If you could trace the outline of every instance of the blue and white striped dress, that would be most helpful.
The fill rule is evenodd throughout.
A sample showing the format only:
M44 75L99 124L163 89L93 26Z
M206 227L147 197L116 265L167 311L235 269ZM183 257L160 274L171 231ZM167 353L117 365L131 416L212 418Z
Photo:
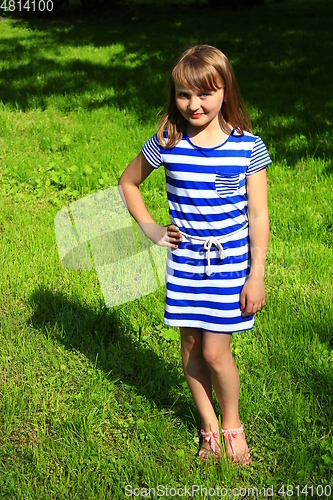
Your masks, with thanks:
M246 190L246 177L264 168L272 162L261 138L246 132L242 135L233 130L227 139L219 146L212 148L199 147L193 144L187 135L173 148L162 147L158 141L156 135L149 139L141 150L150 165L154 168L164 165L165 170L168 202L171 222L178 227L182 234L182 240L177 249L168 249L166 272L166 298L164 324L180 327L193 327L216 333L229 333L253 329L254 316L243 317L240 308L240 294L250 269L250 254Z

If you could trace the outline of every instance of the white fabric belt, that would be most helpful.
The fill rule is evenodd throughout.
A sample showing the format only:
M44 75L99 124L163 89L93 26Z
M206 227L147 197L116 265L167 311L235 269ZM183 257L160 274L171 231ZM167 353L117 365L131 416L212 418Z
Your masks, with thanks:
M249 224L247 224L241 228L226 235L215 237L208 237L192 236L185 233L179 230L180 233L185 236L185 238L191 241L195 241L196 240L204 243L204 248L207 252L207 260L208 263L206 275L209 276L211 275L210 260L210 250L213 244L218 250L220 259L223 259L227 256L222 246L221 241L229 239L229 237L247 228Z

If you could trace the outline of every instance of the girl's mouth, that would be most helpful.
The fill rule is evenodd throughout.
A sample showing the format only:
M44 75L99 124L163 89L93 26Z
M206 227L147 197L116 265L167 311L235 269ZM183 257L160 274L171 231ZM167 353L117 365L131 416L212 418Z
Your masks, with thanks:
M191 118L195 119L200 118L201 115L202 117L202 113L194 113L190 115L191 117Z

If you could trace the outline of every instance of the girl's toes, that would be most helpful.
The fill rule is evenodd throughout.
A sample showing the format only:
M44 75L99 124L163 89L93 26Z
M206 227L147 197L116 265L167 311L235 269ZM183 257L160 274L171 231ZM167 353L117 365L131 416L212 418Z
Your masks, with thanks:
M236 456L233 461L236 463L238 463L244 465L249 465L251 462L251 458L250 453L248 448L247 448L244 453L237 453L236 451Z
M234 447L235 453L234 455L229 443L225 443L227 444L228 455L234 463L237 463L245 465L249 465L251 461L250 453L244 435L240 434L234 437Z

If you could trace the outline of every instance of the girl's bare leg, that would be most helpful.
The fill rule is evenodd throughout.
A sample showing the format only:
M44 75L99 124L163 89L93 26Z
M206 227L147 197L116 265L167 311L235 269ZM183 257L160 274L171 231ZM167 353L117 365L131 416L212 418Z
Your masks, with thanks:
M203 331L202 342L202 347L203 357L210 370L213 386L222 411L222 428L227 430L240 427L241 423L239 416L238 406L240 383L239 375L237 367L232 355L230 347L231 335L227 334L219 334ZM239 434L234 438L236 454L239 457L243 456L247 449L247 445L243 435Z
M180 328L181 338L181 350L184 374L189 387L202 420L202 427L205 432L218 430L218 420L215 413L212 402L212 391L210 371L203 356L203 332L201 329L189 328ZM209 450L209 445L203 447Z

